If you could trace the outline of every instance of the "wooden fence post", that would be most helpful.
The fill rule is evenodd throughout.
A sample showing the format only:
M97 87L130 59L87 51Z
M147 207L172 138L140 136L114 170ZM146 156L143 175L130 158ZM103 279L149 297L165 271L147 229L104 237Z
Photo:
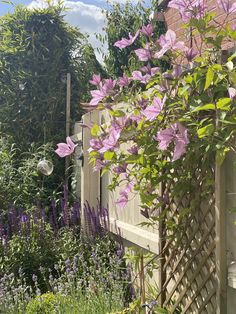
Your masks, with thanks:
M227 314L227 254L226 231L226 212L225 199L226 195L225 186L225 163L222 165L216 165L215 170L215 204L216 242L216 285L217 283L216 292L216 314Z
M91 228L90 221L84 206L87 202L92 207L96 208L98 204L98 200L100 199L100 171L94 171L92 166L89 162L89 154L88 150L90 146L90 141L91 137L90 133L90 129L86 128L83 128L83 147L82 145L83 153L83 166L81 170L81 222L83 234L87 236L91 235ZM84 124L88 124L95 123L99 124L100 115L99 111L93 110L95 111L90 112L86 114L82 117Z

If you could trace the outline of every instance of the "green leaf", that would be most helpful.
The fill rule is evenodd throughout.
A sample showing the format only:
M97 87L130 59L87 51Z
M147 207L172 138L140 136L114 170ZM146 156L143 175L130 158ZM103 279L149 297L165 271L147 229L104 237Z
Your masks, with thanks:
M201 138L208 136L212 134L214 130L214 128L213 124L209 124L197 130L198 137Z
M230 108L231 99L229 98L223 98L219 99L219 100L216 105L217 109L225 110L229 110Z
M217 149L216 156L216 162L219 166L220 165L224 162L226 155L229 150L228 148L222 148L218 150Z
M236 52L234 52L228 59L228 61L232 61L235 57L236 59Z
M106 173L107 173L109 169L105 167L106 168L103 168L101 172L101 176L102 176Z
M91 129L91 135L93 136L97 136L100 130L99 126L95 123L94 123L92 128Z
M116 111L110 110L109 112L111 116L118 117L124 117L125 116L125 112L124 112L121 110L114 110Z
M204 104L206 105L199 106L195 108L192 112L196 112L204 110L214 110L216 109L214 104Z
M107 160L112 160L113 156L114 158L115 153L110 151L106 151L104 154L104 159Z
M206 80L204 90L205 90L210 86L213 81L214 77L214 72L212 68L213 67L209 67L207 71L206 78Z

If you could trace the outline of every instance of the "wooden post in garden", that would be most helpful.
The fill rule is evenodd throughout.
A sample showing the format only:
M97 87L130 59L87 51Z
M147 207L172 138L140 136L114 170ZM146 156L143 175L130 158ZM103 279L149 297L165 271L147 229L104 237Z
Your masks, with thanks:
M222 165L216 165L215 172L215 199L216 239L216 314L227 314L227 262L226 223L226 212L225 199L226 195L225 186L225 163Z
M67 81L66 79L67 84L66 101L66 137L70 135L70 116L71 98L71 74L69 73L67 73ZM69 167L70 161L70 156L67 156L65 159L65 173L66 185L68 185L68 174L67 172Z
M90 146L91 133L89 128L83 128L83 158L84 162L81 171L81 218L82 232L85 236L89 236L91 233L91 227L90 220L84 206L88 201L89 206L96 208L98 204L98 200L100 199L100 171L94 171L92 166L89 162L89 154L88 150ZM99 124L99 120L100 116L99 111L94 110L84 115L82 118L83 123L88 125L92 123L96 123Z

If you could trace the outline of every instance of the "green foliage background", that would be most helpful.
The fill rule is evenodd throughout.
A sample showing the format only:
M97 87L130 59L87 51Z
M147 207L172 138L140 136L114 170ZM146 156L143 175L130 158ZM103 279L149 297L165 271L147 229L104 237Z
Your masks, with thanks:
M63 20L62 7L54 7L50 6L46 9L38 10L31 10L21 7L17 7L14 13L3 16L0 20L0 113L1 130L12 136L18 147L23 147L32 142L42 144L48 141L56 142L63 139L65 134L66 77L66 73L70 72L72 77L72 115L77 121L80 117L81 110L79 106L80 101L88 96L88 81L92 72L101 68L97 61L92 48L79 30L70 26Z
M48 8L30 10L24 7L19 6L15 8L14 13L6 15L0 18L0 148L0 173L2 173L1 181L5 182L0 188L0 210L5 211L13 204L18 207L30 208L39 200L47 203L54 192L64 182L64 162L53 151L57 143L65 141L66 74L71 73L71 125L80 119L82 112L79 102L88 100L90 86L88 82L94 72L103 72L102 68L96 59L93 49L79 29L69 26L63 19L64 7L60 5L56 6L49 5ZM37 163L40 159L48 158L54 162L54 173L48 178L43 179L36 171ZM41 146L50 142L50 151ZM14 143L14 153L10 148ZM8 166L4 165L9 158Z

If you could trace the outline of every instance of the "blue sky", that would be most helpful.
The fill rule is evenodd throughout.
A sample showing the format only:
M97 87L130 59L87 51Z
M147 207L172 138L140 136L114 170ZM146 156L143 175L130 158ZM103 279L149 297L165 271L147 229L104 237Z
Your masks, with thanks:
M96 48L102 49L106 54L106 45L103 47L101 47L101 43L96 39L96 33L104 34L103 30L105 23L105 18L101 8L107 8L107 0L65 0L64 3L66 7L71 9L65 12L65 20L72 25L79 27L82 33L87 33L89 36L89 40L96 52ZM15 4L21 4L29 7L30 8L40 8L46 5L44 0L11 0ZM0 2L0 16L13 11L14 7L10 5ZM100 61L102 61L101 53L97 53L97 56ZM109 0L115 2L126 2L126 0ZM133 5L140 0L132 0ZM148 6L151 0L145 0Z

